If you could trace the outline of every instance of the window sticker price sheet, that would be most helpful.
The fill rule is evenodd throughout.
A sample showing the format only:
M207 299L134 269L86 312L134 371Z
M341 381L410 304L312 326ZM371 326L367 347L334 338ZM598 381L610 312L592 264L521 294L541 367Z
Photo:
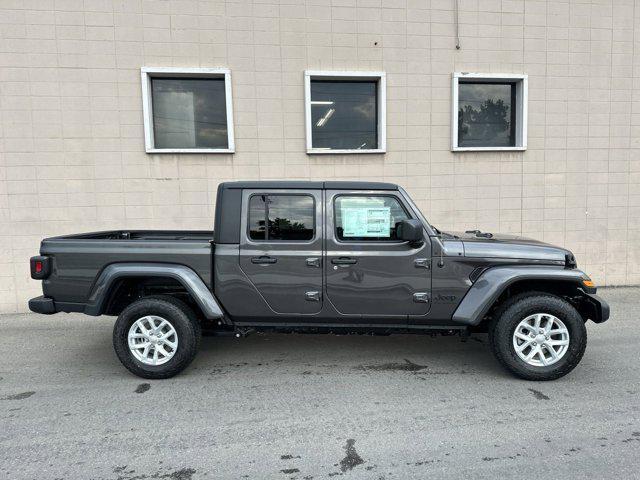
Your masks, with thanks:
M364 206L360 207L351 207L342 209L344 237L388 237L390 234L390 220L391 216L389 207L377 207Z

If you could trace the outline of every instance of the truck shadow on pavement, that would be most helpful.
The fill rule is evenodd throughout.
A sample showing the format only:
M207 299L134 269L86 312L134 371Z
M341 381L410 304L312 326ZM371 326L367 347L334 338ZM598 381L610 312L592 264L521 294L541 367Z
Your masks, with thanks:
M316 334L255 334L245 338L221 337L204 337L200 351L189 371L206 371L212 375L218 374L237 373L243 368L250 369L273 370L304 375L318 375L349 371L353 373L380 374L394 372L416 374L420 376L458 374L480 374L494 376L506 376L493 358L487 344L486 335L477 335L464 342L457 336L450 337L417 335L394 335L384 336Z

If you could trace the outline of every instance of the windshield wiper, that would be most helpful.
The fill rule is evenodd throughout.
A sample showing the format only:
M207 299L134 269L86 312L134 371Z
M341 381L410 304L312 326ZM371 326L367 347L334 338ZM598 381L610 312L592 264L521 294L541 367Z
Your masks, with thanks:
M480 232L482 231L475 229L477 230L468 230L464 233L473 234L477 237L486 238L492 238L493 236L493 234L488 232Z
M444 232L440 230L436 227L432 225L432 227L438 236L445 236L449 238L458 239L460 238L456 235L446 232Z

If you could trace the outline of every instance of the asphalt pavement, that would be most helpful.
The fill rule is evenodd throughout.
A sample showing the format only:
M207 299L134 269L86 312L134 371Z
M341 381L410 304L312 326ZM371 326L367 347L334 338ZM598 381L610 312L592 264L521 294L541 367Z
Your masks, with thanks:
M111 347L112 318L62 314L47 316L25 314L0 316L0 478L15 479L193 480L200 479L286 479L533 478L638 478L640 473L640 288L612 288L599 291L611 304L612 318L602 325L588 324L589 343L581 364L570 375L553 382L526 382L509 376L493 359L484 336L476 335L463 344L459 338L418 336L253 335L246 338L207 337L193 366L174 379L150 382L133 376L120 365Z

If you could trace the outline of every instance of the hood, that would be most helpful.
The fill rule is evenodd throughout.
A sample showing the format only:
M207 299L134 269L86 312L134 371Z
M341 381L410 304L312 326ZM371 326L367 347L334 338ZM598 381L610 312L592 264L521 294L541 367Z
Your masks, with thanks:
M569 250L537 240L521 236L501 234L486 234L479 232L452 232L451 234L463 243L465 257L480 258L501 258L533 260L543 262L564 263L575 263L574 257Z

